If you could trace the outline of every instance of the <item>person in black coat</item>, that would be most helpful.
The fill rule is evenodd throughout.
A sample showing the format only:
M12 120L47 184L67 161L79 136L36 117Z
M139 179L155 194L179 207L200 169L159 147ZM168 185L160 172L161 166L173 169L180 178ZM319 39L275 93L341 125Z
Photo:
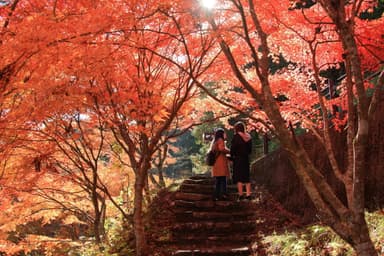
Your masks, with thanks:
M251 194L250 171L250 165L249 156L252 150L252 143L251 136L245 132L245 125L241 122L237 122L234 127L234 131L235 133L231 143L230 152L231 158L233 162L233 182L237 184L239 200L247 199L251 199ZM243 195L243 187L245 184L246 193L247 194Z

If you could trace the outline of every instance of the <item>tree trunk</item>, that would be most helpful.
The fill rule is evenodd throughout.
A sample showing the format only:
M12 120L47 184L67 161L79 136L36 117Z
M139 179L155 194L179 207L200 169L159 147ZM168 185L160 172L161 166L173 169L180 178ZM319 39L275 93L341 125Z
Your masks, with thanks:
M147 256L147 242L145 234L143 218L143 192L145 184L145 176L142 170L139 170L135 177L134 205L133 222L135 238L136 248L136 256Z
M100 215L99 232L101 240L102 241L104 241L105 233L105 227L106 211L106 207L105 198L102 198L101 200Z
M296 171L308 193L318 212L321 220L327 225L331 227L342 239L351 245L359 256L364 255L378 255L370 238L367 224L365 220L364 211L354 211L341 204L341 202L335 195L326 182L324 177L318 174L317 171L311 162L306 160L306 155L305 151L297 150L295 154L289 154Z
M272 123L276 129L276 133L281 143L282 147L286 150L299 178L306 189L319 214L322 221L329 226L342 238L353 247L358 255L378 255L370 238L368 229L364 214L364 170L367 164L365 156L368 134L366 129L367 124L359 114L358 129L357 134L354 140L353 147L354 156L353 163L353 180L347 180L352 183L353 191L347 191L354 194L347 197L353 198L351 205L345 206L336 195L327 182L325 178L310 159L304 148L295 139L293 135L288 132L284 125L284 121L280 115L277 104L264 104L266 112ZM266 102L272 102L272 95L266 86L264 92ZM351 187L349 183L345 187Z
M93 230L95 239L95 243L98 244L102 243L101 242L100 233L99 226L100 228L100 217L97 213L95 216L95 219L93 225Z
M94 183L93 185L91 194L94 211L94 215L93 228L94 235L96 244L100 244L101 243L100 232L100 216L101 218L99 207L98 195L96 189L96 184Z
M159 179L159 183L161 188L165 188L166 186L163 173L163 167L160 167L162 168L158 170Z
M336 7L328 2L328 12L330 16L333 20L338 30L341 41L347 55L347 59L350 64L350 68L349 72L354 84L356 90L357 106L357 130L354 138L352 151L354 156L353 161L349 166L353 169L348 171L353 173L353 183L352 200L349 206L352 212L351 245L356 251L358 255L378 255L370 238L367 224L365 220L365 171L368 164L366 156L369 136L369 121L368 110L369 110L367 93L365 89L358 49L354 36L353 17L349 20L346 16L345 9ZM350 108L351 113L356 114Z
M352 246L355 250L358 256L367 256L378 255L373 244L369 235L369 232L367 224L365 220L364 216L360 216L358 220L358 222L354 223L354 225L355 229L353 230L352 239L353 243L351 244Z

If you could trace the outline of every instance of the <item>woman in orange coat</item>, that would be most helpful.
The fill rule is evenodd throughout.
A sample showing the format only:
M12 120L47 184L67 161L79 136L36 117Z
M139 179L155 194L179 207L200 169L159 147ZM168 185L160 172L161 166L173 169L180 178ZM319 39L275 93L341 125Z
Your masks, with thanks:
M223 129L220 128L215 131L215 137L211 145L211 149L216 153L216 160L212 168L212 176L215 177L215 195L214 200L223 200L227 199L227 179L230 175L227 156L226 155L231 151L226 147L225 142L226 135Z

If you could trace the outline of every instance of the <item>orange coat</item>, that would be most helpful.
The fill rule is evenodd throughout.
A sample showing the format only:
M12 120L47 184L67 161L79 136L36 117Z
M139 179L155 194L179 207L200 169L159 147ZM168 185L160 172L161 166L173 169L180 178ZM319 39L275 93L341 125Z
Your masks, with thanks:
M228 160L226 156L227 153L229 153L229 149L225 146L225 143L223 139L219 139L212 145L212 149L219 153L219 154L216 159L215 163L212 168L212 176L225 176L229 177L230 173L228 164Z

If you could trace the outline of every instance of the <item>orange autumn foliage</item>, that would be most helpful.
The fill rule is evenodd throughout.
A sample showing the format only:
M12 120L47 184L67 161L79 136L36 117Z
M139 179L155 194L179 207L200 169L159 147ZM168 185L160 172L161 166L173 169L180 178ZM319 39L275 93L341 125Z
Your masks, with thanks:
M215 110L218 117L241 111L251 116L251 124L265 130L273 129L264 111L265 107L256 102L249 90L243 90L218 44L219 37L225 39L239 68L252 63L252 54L262 55L261 51L250 52L246 45L257 47L261 42L257 33L250 33L248 38L242 35L242 21L251 21L251 15L242 17L229 8L223 8L216 12L217 30L209 30L209 12L201 8L197 1L120 1L116 0L78 1L14 1L0 5L0 108L0 163L1 209L0 226L9 232L17 225L42 216L46 222L59 216L61 210L54 209L47 214L44 208L55 208L53 203L31 193L42 187L55 191L63 190L68 193L51 192L61 202L72 203L86 211L92 208L85 191L80 189L84 180L90 179L92 171L97 170L98 193L105 184L113 200L129 185L133 186L135 177L145 179L153 153L173 135L172 131L188 129L197 123L205 110ZM270 76L271 91L274 97L283 95L289 100L278 103L283 119L314 130L323 128L319 111L313 107L319 102L318 93L309 87L314 81L313 61L320 70L339 66L344 54L339 38L325 11L317 6L303 11L290 9L297 1L259 1L255 8L260 16L260 24L267 35L271 60L278 61L279 54L293 64ZM371 21L356 19L355 32L364 71L375 72L384 58L382 38L383 18ZM265 89L259 79L256 66L239 70L257 95ZM112 166L91 169L93 162L100 163L97 157L83 159L84 155L92 155L100 146L100 152L112 155ZM70 131L69 121L75 114L84 118L89 117L82 133ZM340 85L340 97L325 102L329 112L335 104L346 109L345 85ZM91 132L100 127L109 131L105 144L101 147L99 136ZM344 126L348 118L344 115L333 120L338 127ZM375 1L361 1L361 10L372 8ZM213 95L221 104L204 97L208 91ZM58 172L55 164L62 164L67 173ZM328 88L323 78L317 86L322 89ZM107 148L119 145L119 153ZM246 9L250 7L248 1L240 1ZM20 211L20 218L15 219L12 213ZM366 81L365 87L373 87L372 83ZM252 24L247 30L256 31ZM81 194L81 200L72 194ZM67 145L66 151L59 145ZM36 169L37 162L43 165ZM76 161L69 161L70 156Z

